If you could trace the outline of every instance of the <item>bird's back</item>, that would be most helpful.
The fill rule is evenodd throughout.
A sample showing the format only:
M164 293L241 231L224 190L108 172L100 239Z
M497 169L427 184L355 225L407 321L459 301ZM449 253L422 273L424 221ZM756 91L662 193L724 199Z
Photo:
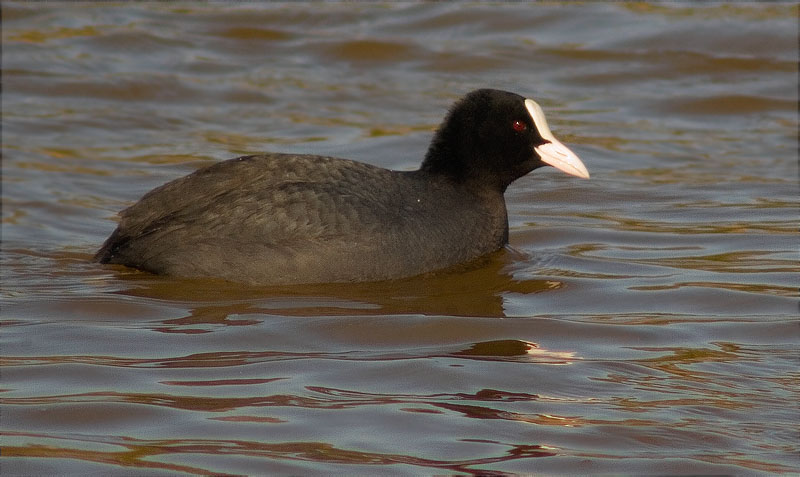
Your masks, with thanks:
M379 280L409 276L453 265L498 249L507 241L507 223L503 198L466 194L453 183L424 176L422 171L406 172L392 171L349 160L309 155L270 154L227 160L161 186L121 213L119 226L96 255L96 261L122 264L157 273L188 277L211 276L243 282L271 284Z

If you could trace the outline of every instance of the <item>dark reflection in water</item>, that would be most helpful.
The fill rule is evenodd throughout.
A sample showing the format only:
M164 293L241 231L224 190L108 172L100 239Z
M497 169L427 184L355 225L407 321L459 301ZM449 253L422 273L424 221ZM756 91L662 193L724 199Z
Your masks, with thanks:
M286 315L342 315L373 314L377 311L388 314L407 313L466 316L504 316L502 293L510 292L529 295L557 289L563 284L554 280L515 278L510 269L514 266L513 259L525 257L519 252L504 250L476 262L420 277L372 283L319 284L298 286L256 287L215 280L199 280L163 279L121 267L121 278L129 287L119 291L120 294L153 299L179 301L193 304L191 316L164 322L179 325L210 323L249 324L253 322L233 317L253 313L274 311Z
M3 2L2 254L0 302L2 475L697 475L798 474L798 341L797 5L724 3L436 4L74 4ZM405 171L417 167L433 131L453 100L471 89L489 86L531 95L543 105L553 129L587 164L593 179L581 182L542 168L514 183L507 192L511 247L480 261L438 274L382 283L279 288L249 287L210 280L177 280L91 263L89 258L112 229L115 214L155 186L222 159L266 151L331 154Z

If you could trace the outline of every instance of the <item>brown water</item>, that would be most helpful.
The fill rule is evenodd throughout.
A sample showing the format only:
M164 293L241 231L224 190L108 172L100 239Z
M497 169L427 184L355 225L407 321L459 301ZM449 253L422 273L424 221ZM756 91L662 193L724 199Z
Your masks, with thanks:
M1 383L2 475L129 475L244 474L259 475L734 474L800 474L800 329L798 320L797 5L787 4L470 4L79 4L3 2L2 379ZM465 271L388 283L285 288L248 288L212 281L179 281L88 262L114 225L114 214L153 187L215 161L266 150L332 154L401 170L415 167L451 101L475 87L505 88L539 100L557 136L580 155L593 175L586 182L543 168L518 181L507 191L512 247Z

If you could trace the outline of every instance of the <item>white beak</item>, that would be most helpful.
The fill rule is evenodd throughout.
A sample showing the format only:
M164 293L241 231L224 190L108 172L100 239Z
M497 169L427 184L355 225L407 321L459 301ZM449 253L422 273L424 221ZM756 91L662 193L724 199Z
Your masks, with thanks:
M550 130L541 107L534 101L530 99L525 99L525 105L541 137L549 142L536 147L534 149L540 157L543 162L556 168L568 174L588 179L590 176L585 166L576 154L555 138Z

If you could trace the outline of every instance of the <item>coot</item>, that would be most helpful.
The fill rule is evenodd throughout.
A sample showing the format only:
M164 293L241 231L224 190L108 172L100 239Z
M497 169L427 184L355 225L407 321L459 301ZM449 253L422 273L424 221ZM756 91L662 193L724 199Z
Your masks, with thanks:
M489 89L473 91L455 103L434 136L420 168L414 171L393 171L350 160L322 156L272 153L240 157L214 164L152 190L137 203L121 212L120 223L95 256L96 261L123 265L158 274L186 277L213 277L254 284L285 284L374 281L407 277L446 268L498 250L508 242L508 221L503 193L514 180L543 165L550 165L572 175L588 179L589 175L579 158L552 135L539 104L514 93Z

